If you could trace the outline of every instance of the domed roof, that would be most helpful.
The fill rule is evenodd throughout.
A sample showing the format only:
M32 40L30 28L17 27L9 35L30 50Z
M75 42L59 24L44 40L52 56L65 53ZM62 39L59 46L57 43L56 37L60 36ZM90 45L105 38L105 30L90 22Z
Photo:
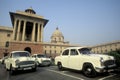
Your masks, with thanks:
M54 32L53 31L52 37L63 37L63 34L59 31L58 26Z
M29 8L24 11L31 14L36 14L36 13L32 8L32 7Z

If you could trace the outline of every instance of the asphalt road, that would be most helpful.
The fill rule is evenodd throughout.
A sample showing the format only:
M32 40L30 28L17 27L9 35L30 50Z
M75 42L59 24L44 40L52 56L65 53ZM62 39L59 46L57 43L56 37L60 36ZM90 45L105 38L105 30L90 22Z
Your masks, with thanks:
M19 71L14 74L15 75L10 75L8 71L5 70L4 66L0 64L0 80L120 80L120 72L114 73L116 72L114 72L107 74L101 74L94 78L88 78L83 75L82 72L78 71L77 71L66 69L63 71L58 71L57 66L43 67L38 67L36 72L28 71Z

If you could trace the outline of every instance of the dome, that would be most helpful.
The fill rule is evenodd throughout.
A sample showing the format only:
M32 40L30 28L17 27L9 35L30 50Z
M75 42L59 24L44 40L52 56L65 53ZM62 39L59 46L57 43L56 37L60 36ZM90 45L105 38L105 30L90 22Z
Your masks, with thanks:
M57 42L62 43L64 42L64 38L63 34L59 31L58 26L55 31L53 33L51 37L51 42L54 43L59 43Z
M58 26L52 35L52 37L63 37L63 34L59 31Z
M36 13L32 8L32 7L29 8L24 11L31 14L36 14Z

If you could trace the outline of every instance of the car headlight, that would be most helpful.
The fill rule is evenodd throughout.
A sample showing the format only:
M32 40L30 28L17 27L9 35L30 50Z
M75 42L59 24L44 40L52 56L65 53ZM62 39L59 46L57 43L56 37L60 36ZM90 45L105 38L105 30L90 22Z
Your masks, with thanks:
M104 61L103 57L100 57L100 60L101 66L104 66Z
M21 61L17 59L15 62L17 64Z

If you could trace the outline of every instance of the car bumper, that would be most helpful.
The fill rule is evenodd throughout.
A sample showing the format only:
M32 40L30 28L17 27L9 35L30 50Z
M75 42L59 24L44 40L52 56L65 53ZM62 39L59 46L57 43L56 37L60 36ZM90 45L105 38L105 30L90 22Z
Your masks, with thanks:
M116 67L115 63L114 65L105 66L101 67L95 67L96 71L100 73L105 72L107 72L114 71L114 70Z
M42 66L47 66L51 65L51 61L41 61L43 62L39 64Z
M34 65L21 65L14 67L12 67L12 70L28 70L36 68L36 65L32 64Z

